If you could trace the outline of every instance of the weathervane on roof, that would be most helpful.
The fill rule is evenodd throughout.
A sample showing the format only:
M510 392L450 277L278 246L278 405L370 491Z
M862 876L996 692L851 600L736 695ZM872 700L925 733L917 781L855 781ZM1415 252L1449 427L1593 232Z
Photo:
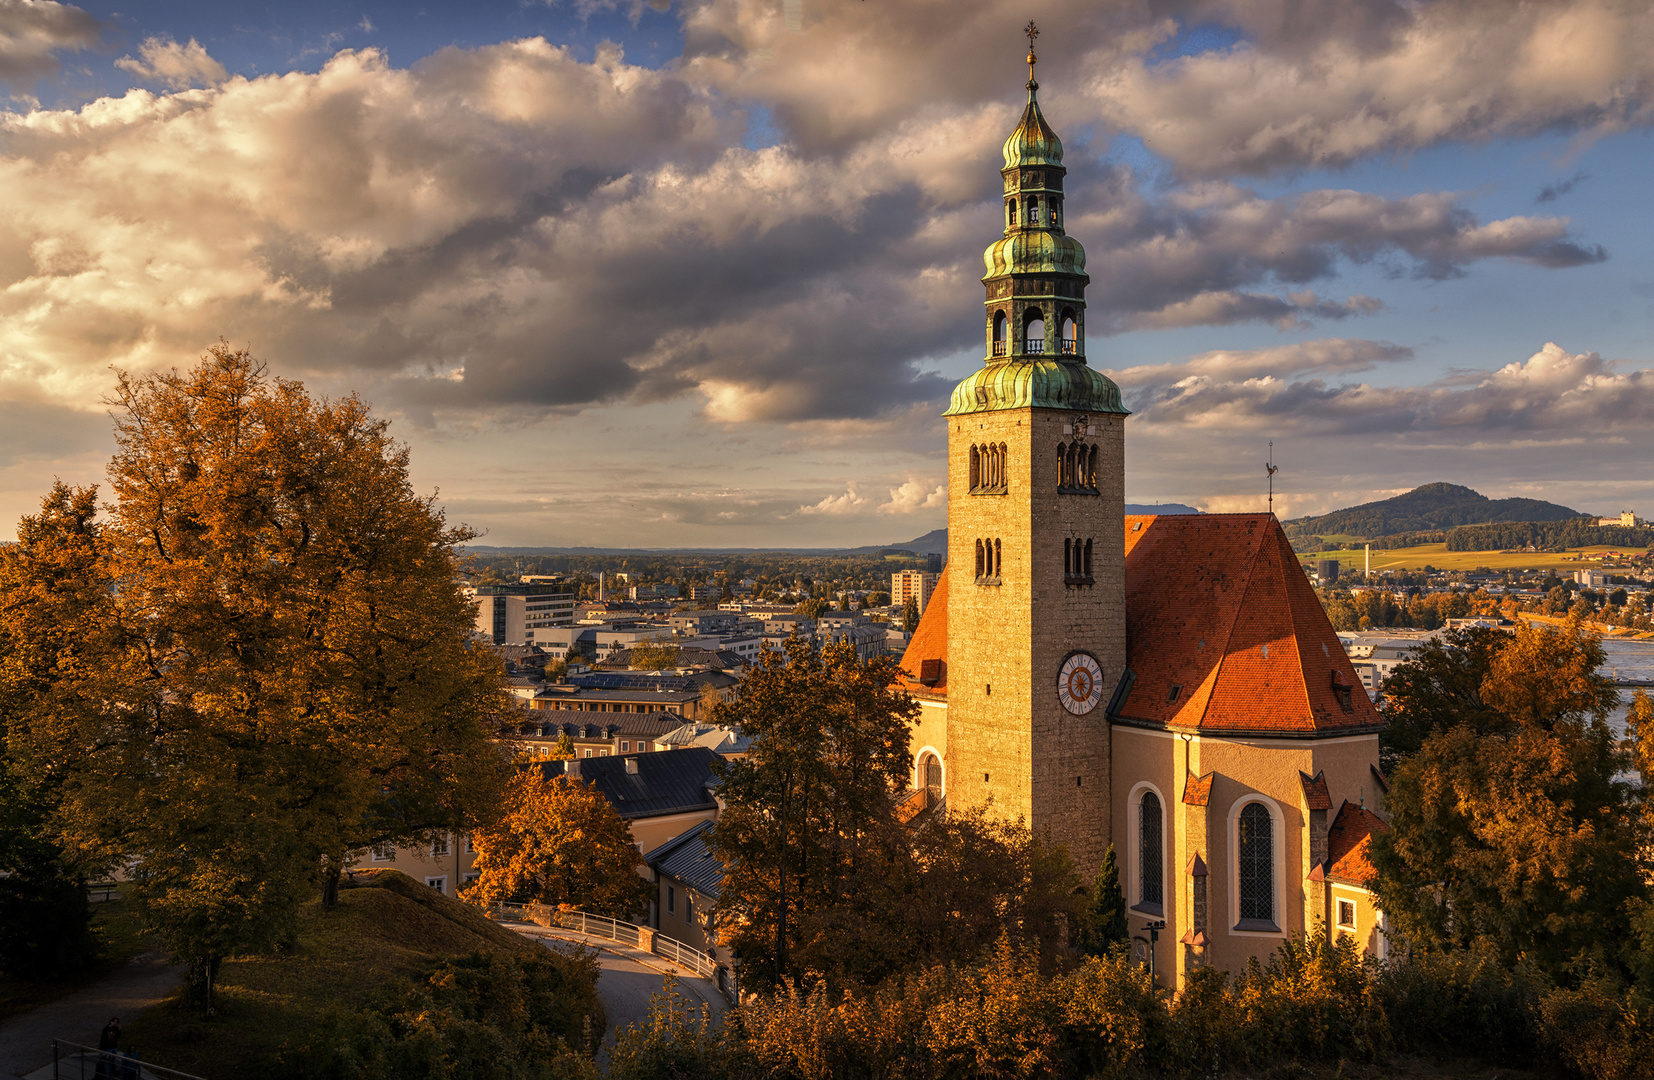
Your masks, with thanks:
M1273 515L1273 477L1278 470L1278 466L1274 464L1272 460L1273 456L1272 452L1273 442L1269 441L1269 447L1270 451L1269 455L1269 459L1266 463L1266 469L1269 480L1269 512Z
M1034 78L1034 67L1037 60L1034 50L1035 39L1041 34L1033 20L1030 21L1023 31L1028 38L1030 43L1027 60L1030 70L1028 89L1033 90L1038 88Z

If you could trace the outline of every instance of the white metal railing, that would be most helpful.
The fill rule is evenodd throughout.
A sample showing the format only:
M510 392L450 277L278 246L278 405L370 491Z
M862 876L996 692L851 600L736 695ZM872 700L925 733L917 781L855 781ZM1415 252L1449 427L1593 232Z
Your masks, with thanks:
M543 919L549 925L611 940L641 948L643 939L640 927L626 922L577 910L561 910L542 905L530 905L502 902L494 902L481 905L490 917L498 921L537 922ZM649 951L684 966L698 975L713 980L721 992L733 1002L737 999L733 981L728 969L709 954L652 930Z

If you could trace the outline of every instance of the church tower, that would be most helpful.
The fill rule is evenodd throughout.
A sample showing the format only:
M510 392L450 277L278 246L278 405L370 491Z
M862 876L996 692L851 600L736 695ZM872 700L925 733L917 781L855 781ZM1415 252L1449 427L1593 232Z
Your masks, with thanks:
M949 537L947 751L947 799L954 808L989 804L997 817L1019 818L1068 847L1084 875L1094 873L1110 840L1110 730L1106 712L1126 663L1123 530L1124 422L1127 416L1117 386L1087 365L1085 337L1085 258L1082 246L1063 230L1064 177L1062 144L1041 113L1033 74L1035 27L1030 22L1028 101L1020 122L1003 146L1004 235L985 250L985 365L954 388L946 415L949 441Z

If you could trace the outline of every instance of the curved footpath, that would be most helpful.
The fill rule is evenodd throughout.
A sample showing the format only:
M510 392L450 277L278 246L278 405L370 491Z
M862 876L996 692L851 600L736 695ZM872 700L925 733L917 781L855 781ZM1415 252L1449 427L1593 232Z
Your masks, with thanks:
M95 1046L101 1029L113 1015L128 1023L142 1012L162 1002L176 990L182 978L183 967L158 960L156 953L137 958L112 974L76 992L0 1023L0 1078L51 1076L51 1042L55 1037Z
M597 989L611 1023L603 1041L603 1057L614 1044L616 1032L621 1025L643 1022L648 1018L652 996L664 990L668 975L675 977L679 993L693 1005L708 1005L715 1020L728 1009L728 1003L713 982L666 958L605 938L565 929L506 923L516 932L545 942L562 941L577 943L599 950L598 960L601 968Z

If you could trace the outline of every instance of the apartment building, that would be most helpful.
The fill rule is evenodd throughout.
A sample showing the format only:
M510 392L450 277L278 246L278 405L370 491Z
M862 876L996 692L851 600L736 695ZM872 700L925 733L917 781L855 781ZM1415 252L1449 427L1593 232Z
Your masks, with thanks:
M495 645L518 644L537 644L536 637L544 638L554 628L570 626L574 621L575 596L562 586L554 584L504 584L479 586L468 591L477 603L476 631Z
M893 605L899 608L905 607L909 598L916 599L920 612L923 612L935 587L938 575L932 572L911 569L893 572L891 594Z

